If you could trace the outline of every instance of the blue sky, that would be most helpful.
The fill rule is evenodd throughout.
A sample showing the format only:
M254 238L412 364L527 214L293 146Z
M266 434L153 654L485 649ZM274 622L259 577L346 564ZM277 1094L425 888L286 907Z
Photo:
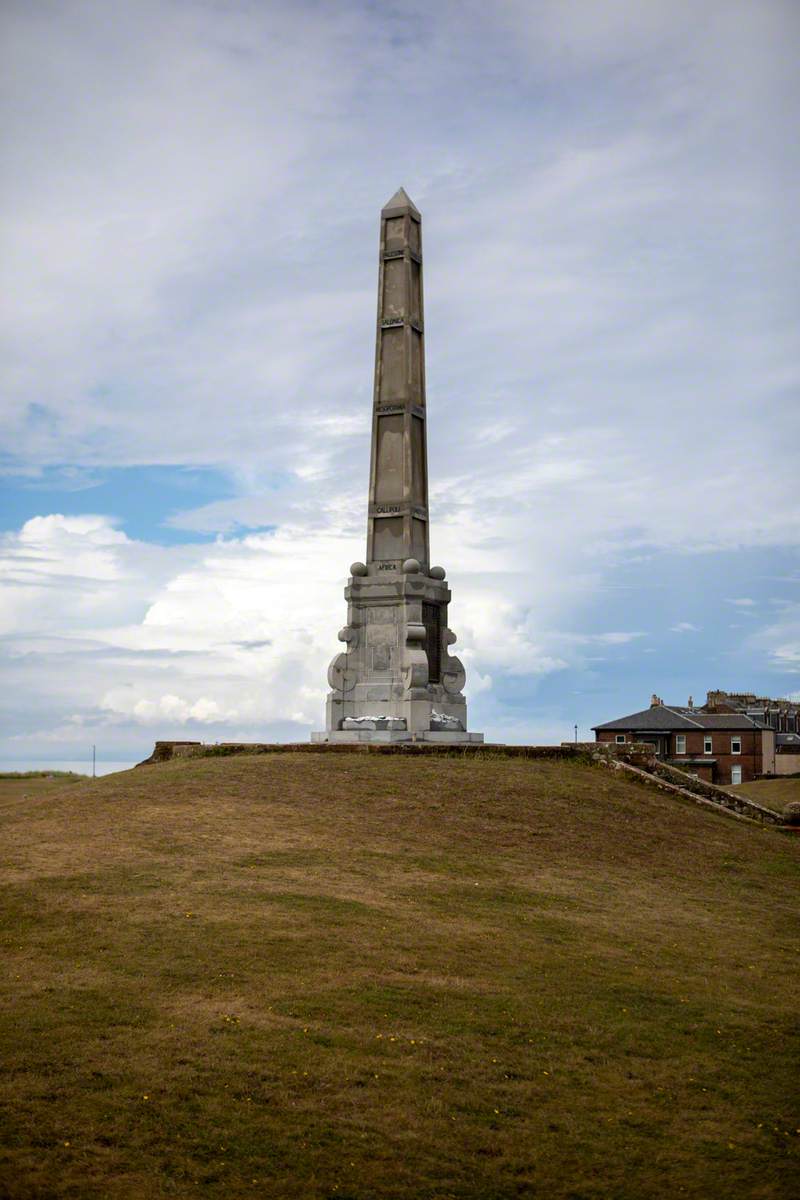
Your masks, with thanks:
M155 737L303 741L323 720L326 668L346 613L341 591L350 561L363 557L379 208L402 183L424 214L432 550L452 581L451 621L467 668L471 726L500 741L551 741L645 705L652 690L677 703L716 687L800 696L800 405L798 401L798 8L793 2L561 0L338 5L150 0L118 5L69 1L3 6L3 114L0 642L4 674L0 758L67 758L95 742L107 759L144 757Z

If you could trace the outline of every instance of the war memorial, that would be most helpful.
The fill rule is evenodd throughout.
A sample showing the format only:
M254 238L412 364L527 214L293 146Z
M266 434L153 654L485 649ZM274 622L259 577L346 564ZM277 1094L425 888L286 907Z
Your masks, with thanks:
M313 742L422 742L458 744L483 742L483 734L467 732L464 665L450 650L457 638L448 625L448 608L451 597L443 567L431 565L428 496L422 242L421 215L402 187L381 211L377 319L368 506L366 562L353 562L345 592L348 622L337 635L345 647L329 665L325 731L312 734Z

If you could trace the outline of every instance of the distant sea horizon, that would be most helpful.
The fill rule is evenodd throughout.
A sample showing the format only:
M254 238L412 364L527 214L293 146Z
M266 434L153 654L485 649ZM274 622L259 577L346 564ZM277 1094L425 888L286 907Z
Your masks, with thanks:
M39 772L60 771L67 771L88 776L92 776L92 763L91 758L87 759L83 758L78 760L34 760L30 759L10 760L0 760L0 773L21 773L33 771ZM105 775L130 769L140 760L130 761L106 761L98 760L95 765L95 772L97 776Z

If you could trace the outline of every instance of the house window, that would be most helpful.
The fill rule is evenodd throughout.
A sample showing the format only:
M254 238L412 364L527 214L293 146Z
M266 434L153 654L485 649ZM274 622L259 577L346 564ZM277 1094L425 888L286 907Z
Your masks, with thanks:
M626 740L625 734L616 734L616 744L624 744Z
M741 737L731 737L731 754L741 754L742 750L742 742Z
M676 754L681 755L686 753L686 735L676 735Z
M712 736L704 736L704 754L712 754Z

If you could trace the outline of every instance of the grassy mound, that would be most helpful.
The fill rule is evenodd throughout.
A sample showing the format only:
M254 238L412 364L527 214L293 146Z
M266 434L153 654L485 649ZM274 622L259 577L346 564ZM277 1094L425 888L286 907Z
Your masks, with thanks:
M177 761L26 796L1 788L3 905L2 1096L4 1107L0 1191L6 1197L153 1197L500 1198L787 1197L796 1194L799 1137L792 1102L797 1077L796 916L799 845L782 834L735 822L578 763L278 754L265 757Z
M794 776L781 778L765 779L734 786L730 790L735 793L739 793L776 812L783 813L790 802L800 802L800 777Z

